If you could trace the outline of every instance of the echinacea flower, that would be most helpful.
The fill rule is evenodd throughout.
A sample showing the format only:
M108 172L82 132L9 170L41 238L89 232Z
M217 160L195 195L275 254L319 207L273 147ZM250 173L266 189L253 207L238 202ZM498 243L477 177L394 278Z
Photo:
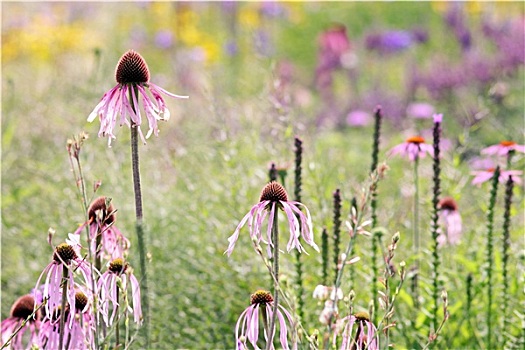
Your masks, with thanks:
M138 128L138 132L143 142L153 133L157 136L159 131L157 121L167 121L171 115L161 94L177 98L188 98L188 96L175 95L150 82L150 73L146 61L135 51L129 49L120 59L117 65L115 74L117 85L103 95L101 100L91 113L87 119L90 123L98 116L101 123L99 136L108 136L108 145L111 145L111 140L116 138L113 132L120 114L119 124ZM142 120L139 103L142 96L142 107L148 120L149 128L145 138L140 128Z
M130 246L130 242L115 225L116 215L115 209L107 197L102 196L95 199L90 205L88 209L88 222L80 226L75 233L79 235L84 228L86 224L89 225L89 233L91 241L90 249L94 256L101 257L104 251L106 258L113 259L121 257L125 257Z
M440 246L442 246L447 243L454 245L459 243L461 235L462 229L462 220L458 208L456 201L450 197L444 197L439 201L438 206L440 213L440 220L443 226L445 226L445 233L441 232L437 239Z
M129 285L131 288L132 301L133 305L131 308L133 310L134 322L138 324L142 323L142 313L140 297L140 289L138 281L132 272L132 270L128 263L121 258L117 258L110 262L107 270L100 278L98 282L98 289L100 293L100 311L107 326L111 326L116 315L118 308L121 303L119 299L120 292L126 293ZM112 313L109 315L111 302Z
M426 152L433 157L433 146L425 143L425 139L420 136L414 136L408 138L405 142L394 147L390 150L389 155L396 155L407 156L411 161L415 161L417 159L426 157Z
M36 284L35 290L39 289L41 279L47 271L47 276L44 284L43 299L48 298L45 308L47 315L52 315L58 311L58 307L61 306L62 287L62 283L67 283L67 301L70 305L74 305L75 295L74 287L75 283L74 277L75 271L80 271L84 279L85 285L91 285L91 273L89 265L85 260L79 257L80 247L76 241L74 235L69 235L70 239L65 243L59 244L55 249L52 262L48 264L41 274Z
M346 317L342 320L347 323L343 331L342 337L341 350L353 349L360 350L375 350L379 349L379 340L377 330L374 324L370 320L369 315L365 312L359 312L355 314ZM354 334L354 326L357 325L357 330ZM336 340L334 336L334 341Z
M94 341L94 319L89 311L90 303L92 299L81 290L77 290L75 294L75 303L73 309L68 303L63 314L60 306L54 315L48 316L43 320L40 335L41 342L44 349L59 349L60 335L60 317L64 316L66 320L63 332L64 346L65 349L73 349L82 350L95 348Z
M26 319L33 314L35 302L35 300L32 295L24 295L16 300L11 309L10 316L1 322L1 342L0 346L5 346L12 335ZM35 314L35 317L30 319L10 341L10 348L15 349L30 349L34 347L40 348L41 345L38 337L40 326L41 313L39 309ZM27 331L29 331L29 337L24 337Z
M247 341L252 345L254 349L260 349L257 345L259 334L259 315L263 320L263 324L270 324L273 317L273 296L268 292L263 290L259 290L251 295L251 305L242 312L236 324L235 330L236 338L236 350L243 350L248 349L247 345ZM292 315L283 307L279 304L276 312L280 331L280 342L283 349L290 349L288 342L288 332L287 321L291 327L293 323ZM264 329L264 337L266 341L270 341L267 333ZM296 349L298 345L294 342L291 349ZM272 344L271 349L275 349ZM273 341L273 334L271 338Z
M416 119L428 119L432 117L435 111L434 107L430 104L423 102L415 102L410 104L409 104L407 108L407 115Z
M233 251L236 242L239 236L240 229L248 222L251 239L258 243L262 240L268 244L268 255L271 255L270 246L273 246L271 235L274 222L274 218L278 209L283 210L286 214L290 232L290 238L287 245L288 252L295 248L300 252L305 251L299 240L300 236L317 251L320 250L313 240L313 233L311 217L309 211L306 206L296 201L289 201L287 193L283 186L273 180L265 186L262 190L259 203L255 204L240 222L232 236L228 237L229 246L225 253L230 256ZM262 228L263 222L269 212L269 216L267 230L267 242L262 237ZM300 207L303 207L306 213L301 212Z
M501 141L499 144L490 146L485 148L481 150L481 154L487 155L491 155L504 156L513 151L516 152L525 153L525 145L519 145L513 141Z
M480 185L485 182L489 181L494 175L495 169L490 167L489 169L471 172L472 175L474 175L474 179L472 181L472 185ZM513 181L518 185L522 183L521 176L523 171L513 170L500 170L500 174L498 179L499 183L506 183L509 177L512 177Z

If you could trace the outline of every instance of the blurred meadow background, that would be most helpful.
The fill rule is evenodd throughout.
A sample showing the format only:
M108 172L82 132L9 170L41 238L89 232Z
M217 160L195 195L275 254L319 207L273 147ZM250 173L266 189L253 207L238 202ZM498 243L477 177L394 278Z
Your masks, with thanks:
M303 139L303 202L311 211L317 245L323 228L332 231L333 191L341 189L343 221L349 216L351 197L358 196L370 172L374 107L382 105L383 119L379 159L390 167L378 190L378 224L385 228L384 246L398 230L401 238L395 261L411 260L413 188L413 166L407 159L387 156L388 150L411 136L421 135L431 143L432 113L443 113L442 194L456 199L463 222L461 243L440 248L442 285L448 292L450 318L433 347L437 349L484 348L486 214L490 184L472 185L472 170L479 170L482 149L507 139L524 144L524 40L525 6L523 2L183 2L177 3L140 1L131 3L77 2L44 3L2 2L2 6L1 315L4 320L16 298L29 292L54 252L46 242L49 227L57 231L53 243L59 244L85 220L68 157L65 141L85 130L89 135L80 157L89 189L97 180L102 183L96 194L113 198L120 228L132 242L130 262L138 270L128 126L120 127L110 149L105 138L97 138L99 123L85 121L105 91L115 85L114 70L120 56L130 48L139 52L148 63L154 82L173 93L191 96L188 100L167 99L172 119L160 125L160 135L139 146L151 292L153 348L231 349L235 347L234 324L256 289L271 289L272 283L260 258L255 255L245 227L230 259L223 254L238 223L259 198L272 162L287 172L285 187L293 193L294 136ZM524 244L523 187L515 186L511 215L509 289L501 291L501 256L504 185L500 185L495 213L495 290L511 297L507 323L494 323L494 339L508 338L508 347L524 348ZM422 251L422 299L429 301L430 225L432 158L420 160L420 226ZM355 310L366 311L371 299L370 238L359 236L354 253L362 259L347 269L343 292L356 291ZM407 315L413 306L406 290L399 296L391 338L398 348L419 348L428 335L428 317L419 312L415 327ZM308 255L302 255L305 310L302 322L307 332L323 328L318 319L324 304L311 296L315 286L321 283L321 255L307 246ZM323 67L323 34L341 31L350 45L336 63ZM282 254L282 279L293 292L294 254ZM523 154L516 152L512 169L523 170ZM348 241L348 232L343 224L342 245ZM493 310L499 310L497 296Z

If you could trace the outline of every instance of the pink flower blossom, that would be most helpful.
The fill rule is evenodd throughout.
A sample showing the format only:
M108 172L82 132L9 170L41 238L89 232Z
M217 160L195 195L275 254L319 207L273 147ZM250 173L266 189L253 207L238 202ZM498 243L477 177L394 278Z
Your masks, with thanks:
M53 261L45 267L37 281L35 291L39 289L41 279L46 272L47 274L42 295L44 299L49 298L45 306L46 315L51 316L57 313L58 309L61 305L62 287L62 283L64 268L67 269L67 300L70 305L75 305L75 292L74 287L75 283L74 276L76 271L79 271L83 277L85 285L91 285L91 271L88 263L79 257L79 253L80 247L75 240L76 235L70 235L70 239L66 243L58 244L53 255Z
M188 96L175 95L150 82L150 73L147 64L140 54L130 49L120 59L117 65L115 75L118 84L110 90L106 92L99 103L90 114L87 120L91 122L98 116L101 123L99 136L108 136L108 145L111 145L111 140L116 138L113 132L119 115L120 126L125 124L131 127L138 127L139 134L143 142L154 133L157 137L159 132L157 121L168 121L170 113L162 96L163 94L175 98L188 98ZM149 128L145 138L140 128L142 121L139 103L142 97L142 106L148 120Z
M251 297L251 305L242 312L236 324L235 330L236 338L236 350L243 350L248 349L247 345L247 341L252 345L254 349L260 349L257 345L259 334L259 316L266 318L265 324L270 324L273 316L273 298L269 292L261 290L257 290ZM290 348L288 341L288 330L287 323L293 326L293 319L290 313L282 306L278 304L277 315L276 314L279 325L280 333L279 337L282 348L286 350ZM270 341L265 329L263 332L265 340L271 342L275 336L273 334ZM297 349L297 343L292 343L292 349ZM273 344L271 349L274 349Z
M511 151L525 153L525 145L519 145L512 141L501 141L499 144L490 146L481 150L481 154L488 155L492 155L503 156L507 155Z
M133 305L132 307L134 318L134 322L138 324L142 324L142 314L140 298L140 289L138 281L132 272L132 270L126 262L121 258L117 258L110 262L107 270L100 278L98 282L98 289L100 293L100 307L99 309L104 321L108 327L112 325L116 315L119 305L121 305L119 298L120 293L126 293L130 285Z
M278 209L283 210L286 214L290 232L290 238L287 245L288 252L295 248L300 252L305 251L299 240L300 236L317 251L320 250L313 240L313 233L311 217L307 207L300 203L295 201L289 201L287 193L283 186L275 182L270 182L263 188L260 199L260 202L253 206L251 210L246 214L237 227L233 235L228 238L229 246L225 253L230 256L233 251L236 242L239 236L240 230L248 221L250 237L257 242L263 241L268 244L268 255L271 256L271 251L270 246L273 246L271 235L274 218ZM262 228L263 222L269 212L269 216L267 230L267 241L262 238ZM304 208L306 214L301 211L300 207Z
M439 218L441 223L441 225L445 227L445 233L441 232L438 237L439 246L443 246L447 243L454 245L459 244L462 231L462 221L460 213L459 213L456 201L450 197L443 197L438 204L438 208L440 209L440 214Z
M434 107L430 104L422 102L415 102L410 104L409 104L407 108L407 115L416 119L428 119L432 117L435 111Z
M379 350L379 339L376 327L370 320L368 314L365 312L359 312L354 315L349 315L342 320L347 323L343 331L342 338L343 338L340 349L343 350L351 349L362 350L368 349L369 350ZM357 330L354 334L354 325L357 325ZM334 346L336 339L334 335Z
M405 142L394 147L390 150L389 155L396 155L407 156L411 161L415 161L417 159L425 157L427 153L433 157L433 146L425 143L425 139L420 136L415 136L407 139Z
M112 204L109 203L107 197L102 196L94 200L90 205L88 209L88 222L82 225L76 230L75 234L79 236L86 225L89 225L89 233L91 241L90 248L93 256L101 257L105 252L104 257L111 260L121 257L125 257L130 246L130 242L115 225L116 216L116 212ZM100 237L98 244L97 237Z
M24 295L15 301L10 312L10 316L1 322L1 341L0 346L5 346L8 340L23 322L33 313L35 302L35 300L32 295ZM40 310L36 312L34 319L30 319L11 340L9 345L11 349L30 349L34 346L40 348L41 344L38 336L41 323L40 322L41 315ZM25 336L27 331L29 333L29 337Z
M480 185L485 182L489 181L494 175L495 168L489 168L489 169L478 171L474 171L470 173L475 176L472 182L473 185ZM522 175L522 171L514 170L500 170L500 174L498 180L501 183L506 183L508 179L511 175L514 182L519 185L523 182L522 181L520 176Z

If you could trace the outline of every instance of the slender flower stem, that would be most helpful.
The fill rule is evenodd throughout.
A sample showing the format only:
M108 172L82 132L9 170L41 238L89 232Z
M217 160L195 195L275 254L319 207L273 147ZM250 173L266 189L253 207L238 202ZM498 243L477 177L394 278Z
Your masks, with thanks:
M115 313L117 316L117 318L115 326L115 348L119 349L120 343L120 317L119 312L120 292L120 288L117 288L116 295L116 300Z
M433 132L433 148L434 152L433 159L433 192L432 203L431 226L432 240L433 238L432 255L433 259L432 266L433 270L432 275L432 295L434 304L432 311L432 328L431 332L437 332L438 325L439 293L439 271L440 261L438 235L439 237L439 226L438 222L439 216L439 210L438 205L441 191L440 186L440 174L441 170L440 165L440 122L435 122Z
M278 307L279 299L279 260L278 227L278 208L276 207L275 213L273 221L272 231L273 251L273 269L274 291L274 298L273 313L271 318L267 345L265 350L269 350L273 348L273 339L275 332L275 328L277 316Z
M504 208L503 234L502 255L502 275L503 279L502 298L503 299L502 306L503 329L509 329L510 323L509 321L510 315L507 314L509 302L509 282L508 267L510 243L510 214L512 202L513 181L512 176L509 176L506 185ZM505 348L507 338L504 334L503 339L502 348Z
M59 350L63 350L64 340L64 330L66 313L67 295L68 280L69 270L67 266L62 262L63 273L62 276L62 295L60 315L59 332Z
M494 172L490 194L489 204L487 212L487 245L486 249L487 279L487 295L488 299L487 304L486 320L487 326L487 335L486 348L491 350L492 326L493 321L492 316L492 301L493 297L492 292L493 288L492 284L493 256L493 232L494 210L496 202L496 198L500 173L499 165Z
M142 200L140 173L138 147L138 126L132 122L131 128L131 143L132 169L134 189L135 199L136 223L136 230L138 241L138 245L140 264L142 295L142 302L144 317L144 323L146 339L146 347L149 348L150 340L150 319L149 296L146 265L146 249L144 239ZM136 111L130 89L129 98L131 104L131 108ZM138 94L138 86L133 86L136 97Z
M412 289L414 301L415 305L418 306L418 282L420 263L420 248L419 225L419 176L418 172L419 158L417 155L414 161L414 187L415 191L414 194L413 217L413 253L415 256L415 264L414 275L412 281Z

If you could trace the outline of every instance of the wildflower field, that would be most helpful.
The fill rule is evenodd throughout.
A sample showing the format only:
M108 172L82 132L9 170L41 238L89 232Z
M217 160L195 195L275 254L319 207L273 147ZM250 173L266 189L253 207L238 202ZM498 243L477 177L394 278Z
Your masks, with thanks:
M523 2L133 2L2 2L1 237L1 349L389 349L525 349L525 273L523 168L525 163L524 120L525 6Z

